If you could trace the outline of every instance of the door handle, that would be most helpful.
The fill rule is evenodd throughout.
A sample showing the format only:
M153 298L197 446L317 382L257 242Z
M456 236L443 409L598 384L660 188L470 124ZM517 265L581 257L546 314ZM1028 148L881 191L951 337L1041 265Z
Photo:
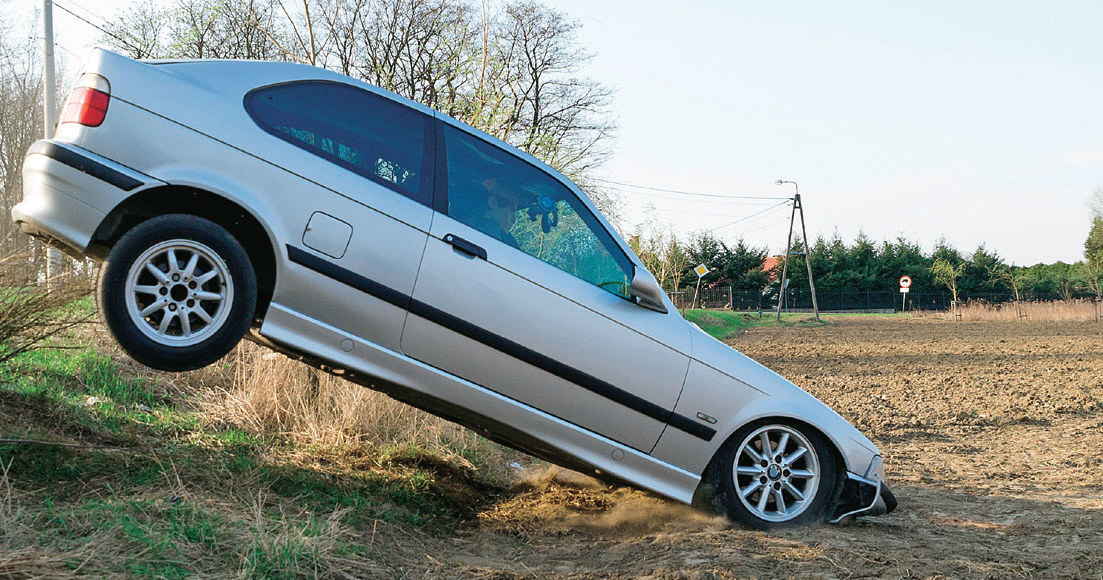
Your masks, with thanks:
M455 251L459 252L468 256L487 260L487 251L482 247L469 241L452 234L446 234L442 240L451 245Z

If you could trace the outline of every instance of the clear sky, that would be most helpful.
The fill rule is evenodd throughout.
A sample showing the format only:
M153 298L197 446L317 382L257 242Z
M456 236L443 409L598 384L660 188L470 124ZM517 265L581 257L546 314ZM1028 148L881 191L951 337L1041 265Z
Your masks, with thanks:
M616 0L547 0L582 23L580 43L596 55L586 73L617 90L613 108L620 127L613 156L599 175L607 179L661 188L733 195L789 195L792 187L773 185L778 177L800 183L810 235L839 233L849 241L861 229L876 240L901 235L929 249L940 236L966 252L983 243L1017 264L1080 260L1089 225L1086 203L1091 190L1103 186L1103 69L1097 65L1103 53L1103 3L1018 1L830 2L791 0L785 2ZM624 223L641 222L647 205L682 232L718 227L768 207L733 201L637 193L625 188ZM786 209L780 208L715 231L725 240L740 238L780 253L787 227ZM63 12L54 11L60 43L72 53L84 55L97 32ZM88 8L103 18L130 3L119 0L77 0L62 3Z

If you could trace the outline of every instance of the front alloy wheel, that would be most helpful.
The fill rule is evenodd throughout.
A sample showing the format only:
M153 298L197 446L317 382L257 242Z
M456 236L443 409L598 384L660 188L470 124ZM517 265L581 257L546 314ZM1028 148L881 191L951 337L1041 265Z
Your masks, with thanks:
M783 522L797 517L809 507L811 498L815 498L820 481L820 467L816 452L811 443L799 432L785 425L768 425L755 430L740 444L735 461L733 475L742 505L754 516L769 522Z
M835 455L830 445L821 434L804 424L786 420L761 420L740 428L722 446L704 474L703 496L715 510L732 520L753 528L767 529L823 522L836 486L836 470Z
M153 218L134 227L116 243L100 271L97 298L105 322L123 349L137 361L154 368L175 371L195 369L220 359L239 341L251 322L256 304L256 280L250 259L238 241L222 227L206 219L184 214L173 214Z

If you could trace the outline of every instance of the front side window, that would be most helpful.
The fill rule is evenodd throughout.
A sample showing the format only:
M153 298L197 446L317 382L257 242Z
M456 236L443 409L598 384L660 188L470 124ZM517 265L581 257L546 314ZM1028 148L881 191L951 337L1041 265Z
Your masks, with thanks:
M404 105L355 87L339 83L319 81L307 81L271 86L255 90L247 95L245 105L250 115L266 131L331 162L369 178L427 206L431 192L426 176L430 173L423 166L428 117Z
M621 296L628 297L633 269L631 263L590 211L567 187L540 169L480 139L445 125L448 215L455 219L573 275Z

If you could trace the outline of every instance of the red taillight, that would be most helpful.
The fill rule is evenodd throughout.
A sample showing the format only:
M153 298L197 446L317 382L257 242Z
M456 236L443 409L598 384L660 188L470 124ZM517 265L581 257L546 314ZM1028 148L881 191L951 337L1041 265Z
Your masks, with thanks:
M102 124L106 115L110 98L110 86L104 78L90 73L85 73L70 94L62 113L60 123L76 123L91 127L96 127Z
M80 87L73 90L68 99L61 117L60 122L65 123L73 122L92 127L97 127L104 121L106 114L110 97L106 93L87 87Z

